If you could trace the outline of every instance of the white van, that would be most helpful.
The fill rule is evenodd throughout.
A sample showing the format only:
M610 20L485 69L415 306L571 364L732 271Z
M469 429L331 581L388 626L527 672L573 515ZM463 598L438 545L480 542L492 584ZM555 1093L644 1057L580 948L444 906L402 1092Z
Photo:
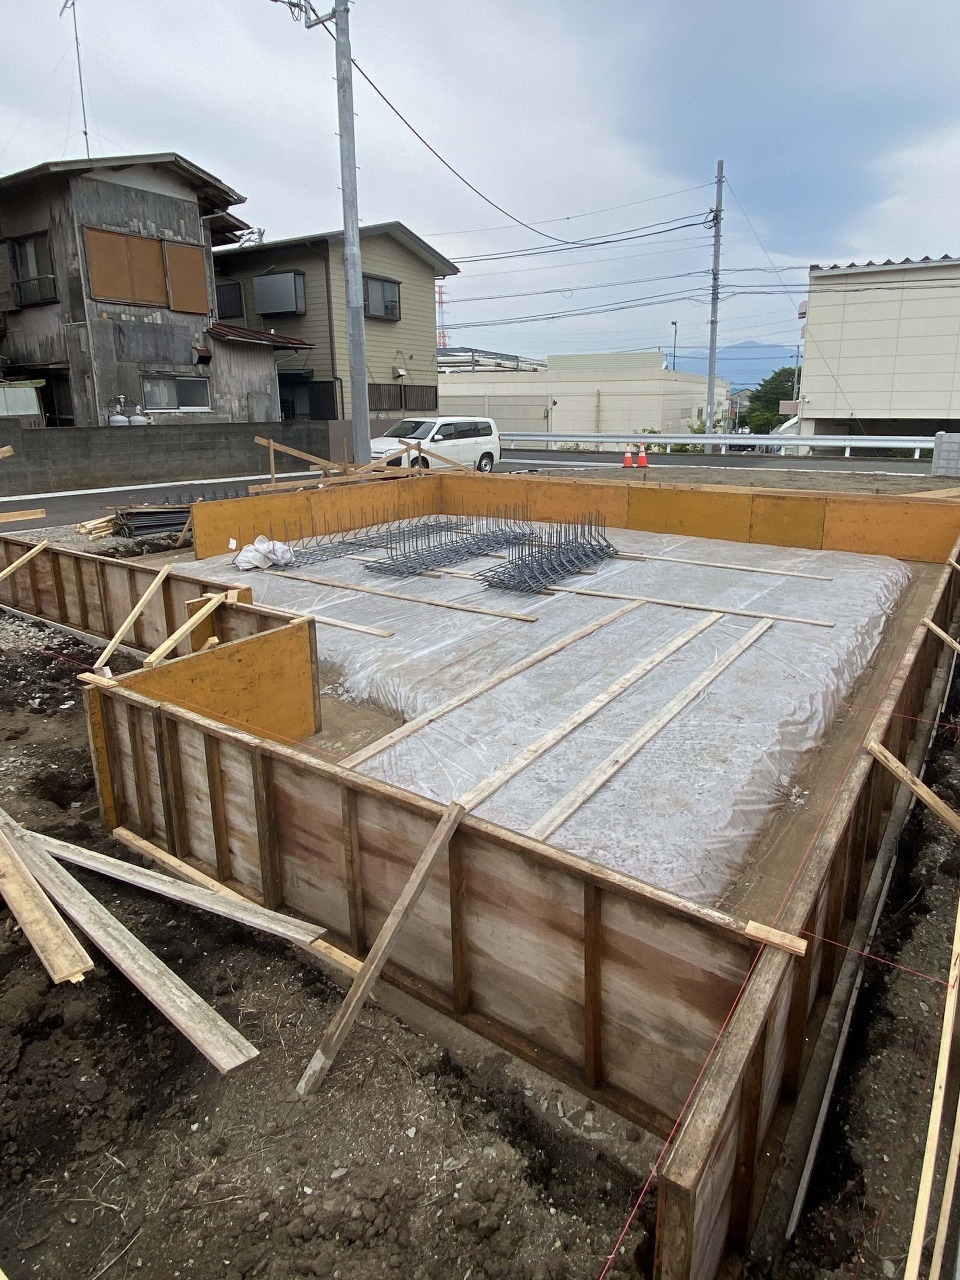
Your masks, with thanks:
M405 442L413 447L409 455L409 465L443 469L435 457L419 456L416 451L418 445L429 452L485 473L491 472L501 457L501 445L496 423L488 418L436 417L418 416L404 419L392 425L383 435L371 440L371 455L374 462L402 450ZM388 465L407 466L407 457L406 453L389 461Z

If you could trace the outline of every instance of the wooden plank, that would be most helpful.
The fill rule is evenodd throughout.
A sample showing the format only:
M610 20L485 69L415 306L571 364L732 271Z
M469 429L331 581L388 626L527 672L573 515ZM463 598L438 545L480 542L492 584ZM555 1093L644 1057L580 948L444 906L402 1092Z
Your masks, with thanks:
M361 856L356 793L342 784L340 790L341 796L346 884L348 903L350 937L352 950L359 956L365 954L367 950Z
M455 833L449 842L449 863L448 867L451 941L452 999L455 1011L459 1014L466 1013L470 1005L470 977L466 909L466 888L464 844L461 834Z
M833 628L835 623L798 616L774 614L769 612L745 610L719 605L689 602L623 593L618 593L589 588L549 587L545 589L545 594L571 594L592 596L608 599L630 600L655 605L706 612L720 611L727 615L795 623L825 628Z
M83 868L156 894L164 898L226 918L300 946L309 946L326 933L326 929L269 910L232 893L226 894L157 873L41 834L38 838L44 849L59 861Z
M328 1072L359 1011L373 987L395 943L398 932L418 901L437 862L447 850L451 838L465 811L457 802L450 803L383 926L349 993L328 1028L318 1049L309 1063L297 1086L297 1095L303 1099L314 1092Z
M127 828L118 827L111 833L130 849L154 862L173 875L191 884L223 896L231 903L249 903L250 899L227 885L221 883L190 865L177 859L151 842L143 839ZM323 938L316 938L307 949L319 959L328 960L347 972L358 973L361 967L360 961L328 943Z
M572 632L568 635L540 649L437 707L411 720L388 734L340 761L341 768L352 769L364 761L382 752L398 742L517 675L636 610L644 602L638 601L618 609Z
M13 446L7 445L0 448L0 459L5 459L14 455L14 450Z
M357 584L346 583L332 579L313 577L284 570L259 570L270 575L307 582L320 586L345 591L351 591L456 611L474 613L482 615L532 623L538 621L538 616L485 608L481 606L452 601L443 601Z
M189 825L186 807L178 724L158 707L154 714L155 737L158 761L161 765L161 785L165 800L165 825L168 836L168 847L179 859L188 859L192 854Z
M108 644L94 663L93 670L100 670L106 667L110 659L119 647L124 638L157 592L161 590L164 582L170 572L171 566L168 564L163 567L130 611ZM135 581L131 575L131 582Z
M544 734L494 772L479 782L467 793L458 798L468 811L478 806L524 769L635 684L674 653L722 619L722 613L712 613L672 639L610 685L598 695Z
M203 738L207 779L211 810L211 819L214 837L217 872L221 880L230 880L233 875L229 842L229 835L225 804L219 740L204 733Z
M949 806L877 741L873 741L868 744L866 749L876 759L896 778L905 785L939 818L956 834L960 835L960 815L956 814Z
M584 899L584 1075L588 1088L597 1089L602 1082L602 1045L601 1040L602 1018L602 891L594 884L587 882L583 885Z
M61 555L58 549L51 549L50 561L51 565L51 571L57 605L57 621L68 624L68 615L62 570Z
M17 831L21 830L8 818L9 827L0 830L0 893L54 983L70 982L77 983L94 967L93 962L43 891L29 868Z
M656 735L772 626L771 619L765 619L753 628L669 702L659 713L644 724L620 747L590 772L586 778L557 802L545 815L528 829L528 834L538 838L546 839L561 826L593 795L603 786Z
M751 1209L757 1195L754 1180L759 1134L766 1044L766 1037L762 1037L750 1055L740 1088L737 1155L734 1175L728 1241L733 1248L743 1249L749 1238Z
M144 744L142 719L145 713L140 708L127 705L127 719L132 761L137 812L141 835L145 838L149 838L153 835L155 825Z
M769 569L761 567L678 557L640 553L629 553L617 549L617 559L642 561L657 561L754 573L778 577L788 577L820 581L833 581L832 577L782 569Z
M764 944L773 946L801 957L806 954L808 944L804 939L758 922L751 920L745 926L744 933L747 938Z
M0 513L0 523L10 523L22 520L24 521L44 518L47 515L45 509L24 509L13 511Z
M958 1170L960 1163L960 1107L954 1109L951 1144L941 1202L941 1207L928 1276L928 1280L939 1280L941 1272L954 1201Z
M28 851L28 864L36 877L65 913L130 982L223 1074L258 1056L259 1051L165 965L41 847L35 844Z
M144 668L152 668L159 664L167 654L174 650L185 637L190 634L197 625L216 610L227 598L227 592L221 592L214 596L185 622L144 660Z
M269 448L271 455L271 481L275 481L272 453L279 452L316 465L321 468L339 472L343 469L337 464L320 456L314 455L276 441L255 435L254 443L260 446Z
M938 626L933 620L925 616L922 620L923 624L935 635L939 638L956 652L960 654L960 643L954 639L945 631Z
M915 1213L904 1275L904 1280L918 1280L927 1233L927 1223L935 1173L943 1111L946 1095L957 1008L958 986L960 982L960 910L958 910L954 933L937 1066Z
M18 558L7 565L0 573L0 583L9 578L19 569L25 566L44 550L50 546L49 540L42 540Z
M261 752L255 752L251 762L258 845L259 849L262 892L265 907L272 909L279 907L283 900L282 871L277 836L272 783L273 761Z

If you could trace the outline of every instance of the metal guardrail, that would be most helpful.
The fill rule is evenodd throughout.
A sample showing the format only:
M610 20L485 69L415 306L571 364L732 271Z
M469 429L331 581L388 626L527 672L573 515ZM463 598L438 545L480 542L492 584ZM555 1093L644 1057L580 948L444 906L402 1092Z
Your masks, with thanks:
M768 435L737 433L716 433L710 436L688 433L666 434L645 433L621 434L525 432L501 432L501 440L510 446L543 442L560 446L567 444L595 444L599 452L607 445L624 447L642 442L647 446L663 447L668 454L676 446L702 445L706 451L722 453L754 450L773 454L801 448L805 450L843 450L843 457L851 457L851 451L870 451L911 450L915 459L934 452L935 439L931 436Z

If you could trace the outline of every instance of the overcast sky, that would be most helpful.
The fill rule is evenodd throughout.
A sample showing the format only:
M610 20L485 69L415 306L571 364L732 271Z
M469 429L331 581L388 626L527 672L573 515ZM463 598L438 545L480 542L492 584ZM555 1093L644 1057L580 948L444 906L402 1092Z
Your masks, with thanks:
M639 238L614 245L469 264L446 287L450 343L532 353L670 347L676 318L681 351L706 343L709 235L702 223L713 203L712 179L718 157L727 165L720 343L798 341L797 307L808 263L960 254L960 25L948 0L693 0L673 9L616 0L585 6L572 0L356 0L352 10L353 54L358 63L440 153L509 213L567 242L634 232ZM320 28L308 32L271 0L77 0L92 151L104 155L175 149L248 197L236 212L273 239L341 226L333 42ZM454 260L552 244L515 224L466 189L359 80L355 89L361 220L400 219ZM0 173L83 153L71 15L58 16L61 0L0 0ZM640 304L609 313L499 326L476 323L624 303ZM696 225L654 236L669 219Z

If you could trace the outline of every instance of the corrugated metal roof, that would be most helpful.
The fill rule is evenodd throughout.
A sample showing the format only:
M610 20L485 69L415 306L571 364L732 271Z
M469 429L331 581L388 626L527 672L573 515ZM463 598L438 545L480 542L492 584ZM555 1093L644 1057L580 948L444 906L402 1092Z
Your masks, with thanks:
M370 224L359 227L361 238L373 235L387 235L391 236L430 265L436 276L450 276L459 274L459 268L436 250L399 220L375 224ZM306 246L319 241L340 241L343 237L342 229L253 244L232 246L216 251L215 260L227 259L240 254L247 255L276 249Z
M220 322L215 322L209 326L208 331L212 337L227 341L237 341L266 345L276 348L286 348L300 350L310 350L314 345L298 338L276 334L276 333L227 324Z
M875 262L871 260L865 263L833 264L828 265L810 264L810 271L827 272L840 272L897 269L945 264L960 264L960 259L946 254L938 258L926 256L920 259L905 258L899 261L888 259L882 262Z

